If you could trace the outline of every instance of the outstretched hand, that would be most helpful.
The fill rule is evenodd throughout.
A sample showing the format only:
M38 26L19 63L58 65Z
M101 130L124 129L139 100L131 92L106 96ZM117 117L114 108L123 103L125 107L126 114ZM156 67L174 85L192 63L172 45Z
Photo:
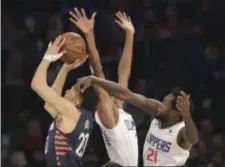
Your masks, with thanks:
M81 60L82 59L77 59L71 64L64 63L63 66L63 67L67 69L67 71L70 71L75 69L79 67L86 61L87 57L86 58Z
M95 17L97 14L96 12L92 14L91 18L89 20L84 9L81 9L81 13L77 8L74 8L74 10L69 12L70 16L72 16L68 19L73 23L85 34L86 34L93 30L94 29Z
M123 29L127 32L129 32L134 33L135 31L134 27L131 20L130 16L127 16L126 13L117 12L115 15L116 15L116 17L115 22Z
M54 40L53 44L52 42L50 42L46 51L43 59L45 59L51 62L53 62L57 60L63 56L64 53L65 55L66 51L59 52L61 48L65 43L65 39L62 39L60 35Z
M176 106L179 112L182 117L190 116L191 104L190 99L190 95L188 95L182 91L181 92L182 96L178 96L176 103Z

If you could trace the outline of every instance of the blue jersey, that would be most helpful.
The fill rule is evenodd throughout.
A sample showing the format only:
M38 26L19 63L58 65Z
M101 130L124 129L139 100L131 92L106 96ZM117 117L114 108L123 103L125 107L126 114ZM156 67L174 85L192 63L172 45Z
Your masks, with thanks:
M48 135L46 139L45 150L45 154L46 158L47 166L71 166L82 167L83 165L82 161L82 157L85 151L91 131L93 128L94 119L93 117L93 113L84 109L81 109L81 114L77 124L75 128L71 133L67 134L62 133L58 128L57 123L55 118L54 122L51 125L49 129Z

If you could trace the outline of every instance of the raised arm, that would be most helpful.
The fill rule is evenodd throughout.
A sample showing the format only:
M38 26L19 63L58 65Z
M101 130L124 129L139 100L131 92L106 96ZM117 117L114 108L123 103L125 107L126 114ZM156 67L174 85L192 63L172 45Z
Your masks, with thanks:
M84 10L82 8L80 13L75 7L74 11L70 11L70 17L71 15L70 21L73 23L85 34L88 45L89 51L90 52L89 59L91 66L94 75L100 78L105 79L104 73L103 73L100 59L99 54L96 47L93 28L94 30L94 21L96 14L96 13L92 14L91 18L89 19L88 19ZM99 103L97 111L99 116L102 123L106 128L111 129L116 126L118 119L118 111L115 107L115 106L108 93L103 89L97 85L94 87L98 90L100 97L100 103Z
M85 11L83 10L85 9L81 9L81 13L76 7L74 10L75 11L70 11L69 13L71 17L69 20L79 28L85 35L88 46L89 52L90 53L89 58L90 63L93 70L93 75L94 75L101 78L105 78L102 68L102 67L98 51L96 47L95 39L94 34L94 26L96 13L93 13L90 19L88 19Z
M59 72L51 88L60 96L62 96L62 93L65 82L68 74L71 70L75 69L81 65L85 60L81 61L78 58L74 63L70 64L68 64L64 63ZM44 107L46 111L48 111L51 115L55 115L57 112L58 111L46 102L45 103Z
M87 77L86 77L79 79L77 83L78 85L76 86L80 87L81 91L83 91L92 84L100 86L106 90L109 94L121 100L125 101L134 105L144 110L150 114L155 114L157 111L159 106L163 104L157 100L146 98L146 97L139 94L134 93L128 89L114 82L112 82L108 80L98 78L94 76L89 76Z
M31 88L46 102L54 108L59 112L61 112L66 115L71 116L75 114L74 109L72 112L73 104L68 101L64 99L57 93L47 85L46 76L47 78L47 70L51 62L53 62L59 59L63 54L63 52L59 53L60 48L62 47L65 41L61 39L60 35L59 37L55 38L57 39L52 43L54 44L50 44L47 50L43 59L39 65L33 78L31 84ZM49 113L53 116L51 117L56 117L56 113Z
M93 75L97 76L97 77L105 79L105 76L103 72L101 62L98 51L97 50L95 43L94 32L92 31L88 33L87 32L86 37L87 41L90 55L89 58L90 63L93 70Z
M119 63L118 70L118 83L122 86L126 88L128 87L129 80L131 72L132 56L133 48L134 34L135 30L130 17L126 15L126 13L117 12L116 14L116 18L118 18L114 21L125 31L126 35L125 43L121 59ZM124 102L118 99L115 99L115 101L117 105L118 108L122 108Z

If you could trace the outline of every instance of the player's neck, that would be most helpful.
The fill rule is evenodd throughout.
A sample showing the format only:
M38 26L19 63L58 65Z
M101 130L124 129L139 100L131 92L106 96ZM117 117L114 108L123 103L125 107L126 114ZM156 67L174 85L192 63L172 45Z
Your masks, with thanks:
M161 121L161 127L162 129L170 127L175 124L172 123L167 121Z
M162 129L170 127L178 123L179 121L180 123L180 119L176 119L172 118L174 119L170 119L162 121L161 122L161 127Z

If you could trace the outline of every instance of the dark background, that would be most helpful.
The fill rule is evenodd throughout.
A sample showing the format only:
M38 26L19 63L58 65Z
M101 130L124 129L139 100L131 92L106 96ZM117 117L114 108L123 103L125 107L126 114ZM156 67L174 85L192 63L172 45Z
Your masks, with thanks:
M90 15L94 10L98 12L95 29L97 46L102 59L105 72L109 79L117 81L115 76L119 59L123 48L124 34L114 23L114 13L119 10L127 12L132 18L136 29L132 70L132 75L130 81L130 88L134 91L155 98L160 99L173 89L180 88L190 93L196 106L193 117L200 131L200 141L191 151L191 155L187 165L191 167L218 167L224 165L225 129L224 121L225 115L225 22L225 1L221 0L111 0L65 0L61 1L51 0L2 0L2 48L1 53L2 57L2 82L1 86L2 94L2 167L37 167L44 166L43 155L44 143L48 128L52 120L48 114L43 108L43 101L30 89L29 85L35 70L42 57L48 42L62 32L75 31L68 20L68 10L74 7L84 7ZM100 166L108 160L101 135L98 126L96 126L90 143L83 159L88 166ZM150 116L132 106L126 105L127 111L131 113L135 119L138 131L140 154L140 166L142 163L142 152L143 142L150 123ZM66 87L70 87L78 77L90 74L87 62L77 70L70 73ZM48 71L48 83L52 83L62 63L54 63Z

